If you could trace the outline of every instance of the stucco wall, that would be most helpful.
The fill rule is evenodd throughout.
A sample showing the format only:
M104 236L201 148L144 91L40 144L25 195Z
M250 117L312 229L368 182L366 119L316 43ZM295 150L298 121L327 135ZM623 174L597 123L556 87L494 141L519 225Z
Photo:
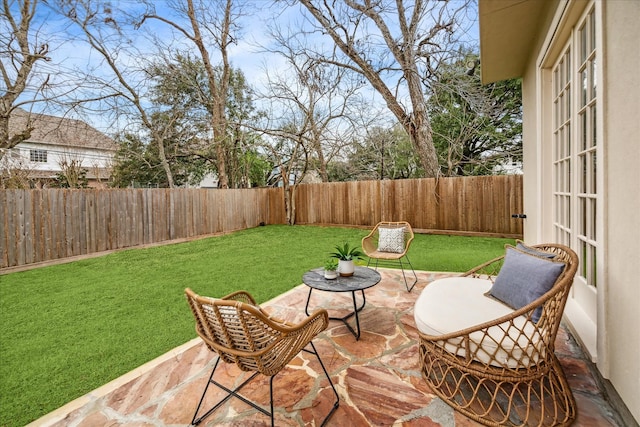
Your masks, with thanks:
M605 183L607 206L605 225L607 236L606 254L607 258L606 290L604 302L607 329L598 333L605 333L607 338L604 342L608 356L609 379L634 415L640 421L640 315L640 275L638 270L640 255L640 86L638 79L640 68L640 1L615 0L603 3L606 34L604 41L604 71L605 86L602 91L604 98L605 163L606 167Z
M612 0L601 3L604 33L602 51L598 56L603 63L602 87L597 87L603 104L603 159L598 159L598 167L604 169L604 190L598 189L605 203L604 222L604 236L598 236L598 242L604 244L604 282L598 286L598 368L604 377L608 378L636 420L640 420L640 332L640 276L638 272L640 248L640 86L638 80L640 73L640 1ZM548 72L538 72L538 63L546 50L556 9L564 4L563 0L550 3L523 75L524 209L528 217L524 225L524 240L533 243L554 239L553 232L551 150L548 129L544 129L550 122L549 111L542 108L544 98L549 99L542 91L542 82L551 77Z

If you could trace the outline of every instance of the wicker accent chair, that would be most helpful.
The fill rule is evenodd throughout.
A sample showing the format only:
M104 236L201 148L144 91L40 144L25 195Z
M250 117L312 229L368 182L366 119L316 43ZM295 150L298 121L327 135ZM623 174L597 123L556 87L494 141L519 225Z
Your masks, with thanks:
M540 244L531 247L555 255L554 261L561 261L566 264L549 291L516 311L482 294L492 286L504 262L505 255L476 267L459 277L439 280L451 280L447 285L469 287L457 290L466 296L470 289L477 286L488 286L470 298L485 298L504 307L507 313L495 319L462 329L439 334L426 334L419 324L419 350L422 375L435 394L456 410L482 424L492 426L568 426L576 418L576 403L555 353L555 340L569 292L578 264L578 257L569 247L556 244ZM441 308L448 311L454 320L464 317L462 311L475 312L467 307L450 306ZM438 311L437 304L429 310ZM425 288L437 284L435 280Z
M411 226L408 222L391 222L385 221L379 223L371 230L369 234L362 239L362 247L365 254L369 258L367 265L368 267L374 259L375 270L380 266L391 266L395 267L399 266L402 272L406 288L410 292L417 282L417 276L409 259L407 254L414 236ZM405 265L409 267L413 273L414 279L411 285L408 283L405 270Z
M300 323L295 324L272 318L258 306L252 296L244 291L238 291L219 299L200 296L186 288L185 293L196 322L196 331L210 350L219 355L197 407L191 425L197 425L233 396L271 417L271 425L274 426L273 378L293 359L303 350L316 356L335 395L335 401L332 408L321 424L324 425L339 406L339 396L312 340L328 326L328 316L326 310L317 310ZM258 373L270 377L270 412L239 394L240 389L252 380ZM232 390L219 383L213 378L220 360L237 365L243 371L255 372L245 381ZM208 389L212 383L227 392L227 396L198 418L198 414Z

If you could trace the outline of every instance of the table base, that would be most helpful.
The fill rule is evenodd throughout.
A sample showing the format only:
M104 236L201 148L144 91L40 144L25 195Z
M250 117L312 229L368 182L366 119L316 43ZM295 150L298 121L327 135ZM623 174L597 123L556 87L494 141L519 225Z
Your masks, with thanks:
M356 340L359 340L360 334L360 327L358 313L365 307L366 301L364 290L360 290L362 297L362 303L358 308L355 295L356 291L351 291L352 295L354 311L350 313L343 317L329 317L330 320L335 320L342 321L352 334L355 336ZM305 308L305 313L309 316L310 314L308 310L310 300L313 289L314 288L310 288ZM355 316L356 326L354 331L353 327L346 321L353 316Z

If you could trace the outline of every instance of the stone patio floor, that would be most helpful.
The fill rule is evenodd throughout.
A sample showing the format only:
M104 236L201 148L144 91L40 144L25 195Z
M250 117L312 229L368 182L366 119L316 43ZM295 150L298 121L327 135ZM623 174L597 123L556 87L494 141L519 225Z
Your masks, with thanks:
M360 314L361 336L358 342L340 321L331 321L329 327L313 341L340 394L340 406L328 422L327 426L376 426L413 427L420 426L467 427L480 425L454 411L431 393L420 374L416 331L413 316L413 305L421 290L431 281L451 274L418 272L418 283L411 293L407 292L399 270L381 269L382 279L378 285L365 291L366 305ZM189 425L194 411L215 361L215 357L198 338L35 421L30 425L62 427L119 426L136 427ZM276 426L313 426L319 424L333 404L333 396L314 355L303 352L274 379L275 422ZM578 413L575 426L608 426L623 427L620 417L608 402L579 345L563 326L558 333L556 350L577 401ZM201 426L262 426L271 424L268 417L236 399L231 400L203 421ZM301 285L263 305L266 310L281 318L299 320L303 318L308 287ZM314 291L309 310L317 306L327 307L332 317L352 304L350 295ZM259 375L242 390L244 395L268 407L269 391L268 379ZM232 366L223 364L216 374L216 378L229 381L238 381L247 374ZM191 315L185 302L185 317Z

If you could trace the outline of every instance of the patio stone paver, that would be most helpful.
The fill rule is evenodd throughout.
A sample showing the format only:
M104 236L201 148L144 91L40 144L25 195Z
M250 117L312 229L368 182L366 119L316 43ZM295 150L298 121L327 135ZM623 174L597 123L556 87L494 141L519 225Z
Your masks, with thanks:
M362 334L358 342L341 322L331 321L328 329L314 341L340 395L340 406L328 423L329 426L475 427L479 424L455 412L441 400L433 395L420 375L413 307L416 298L427 283L449 274L418 272L419 282L411 293L406 292L400 271L381 268L382 282L365 292L367 303L360 316ZM83 427L104 426L167 427L188 425L214 363L215 356L197 339L36 421L31 425L58 427L66 426ZM333 403L332 392L314 356L303 352L274 379L275 420L276 426L313 426L323 419ZM579 347L565 328L558 333L557 350L578 404L577 426L603 426L622 427L619 417L599 388ZM232 399L203 421L201 426L269 426L268 417L236 399ZM301 285L263 305L272 315L293 320L303 319L308 287ZM331 315L342 315L352 305L350 295L314 291L309 311L320 305L330 310ZM268 407L268 378L258 376L242 390L244 395ZM224 384L238 384L248 375L232 365L221 364L215 377ZM205 405L211 406L223 393L212 387ZM185 317L191 315L185 305Z

